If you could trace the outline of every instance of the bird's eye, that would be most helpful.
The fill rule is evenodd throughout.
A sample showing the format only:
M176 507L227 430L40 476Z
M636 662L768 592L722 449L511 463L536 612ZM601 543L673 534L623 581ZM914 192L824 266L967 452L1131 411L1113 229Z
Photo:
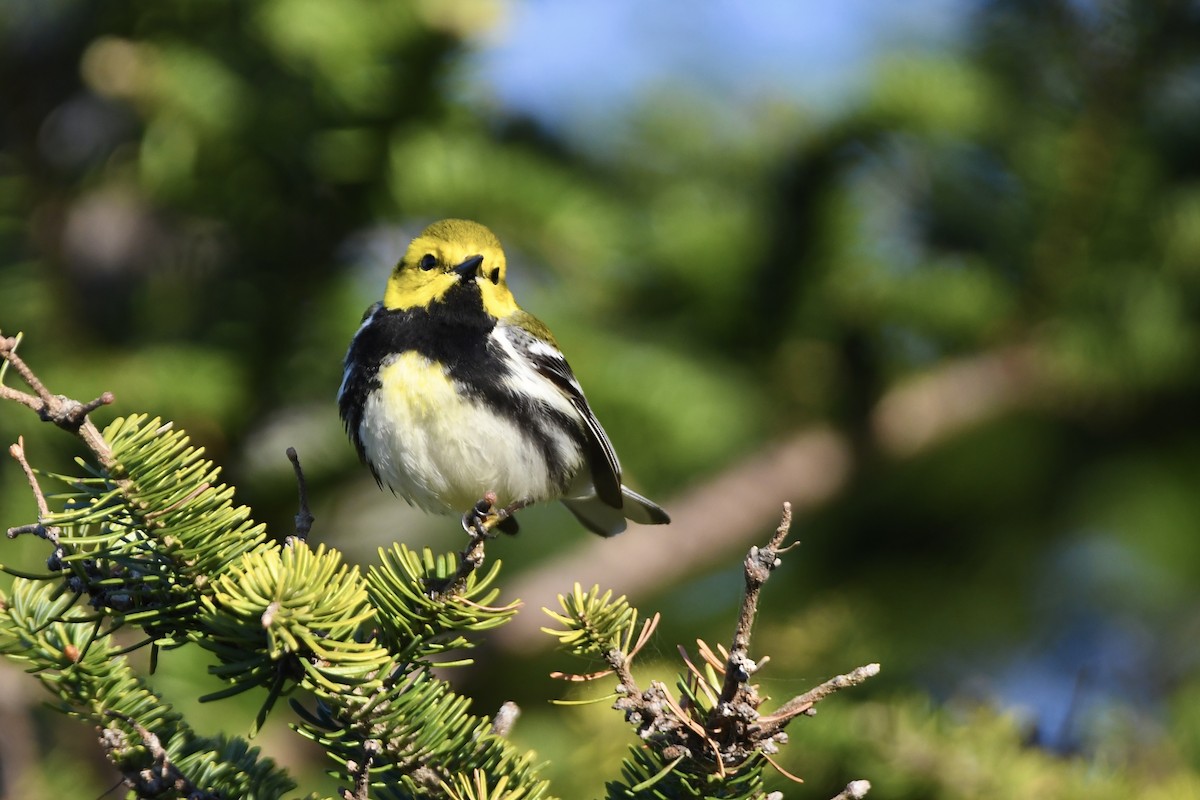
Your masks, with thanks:
M498 267L492 270L489 275L489 278L493 284L498 284L500 275L500 271Z
M418 266L423 270L427 271L433 269L437 264L437 259L435 255L431 254L425 254L418 263Z

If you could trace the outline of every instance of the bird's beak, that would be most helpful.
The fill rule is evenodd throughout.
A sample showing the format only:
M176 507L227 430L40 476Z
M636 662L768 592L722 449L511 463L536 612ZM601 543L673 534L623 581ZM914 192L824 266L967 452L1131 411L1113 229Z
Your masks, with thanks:
M451 271L457 274L463 280L476 275L480 266L485 258L481 255L474 255L469 257L457 266L453 267Z

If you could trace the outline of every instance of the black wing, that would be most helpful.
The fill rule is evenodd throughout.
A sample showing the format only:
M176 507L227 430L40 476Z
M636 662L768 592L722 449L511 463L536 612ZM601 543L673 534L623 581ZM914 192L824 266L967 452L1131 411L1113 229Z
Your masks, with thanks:
M382 482L367 458L360 434L360 427L368 394L378 385L379 358L372 350L370 336L364 333L383 304L376 302L364 313L362 322L351 343L345 359L343 378L337 397L340 416L361 461L369 466L378 484Z
M609 506L619 509L623 507L623 497L621 487L621 468L616 454L606 434L589 405L581 387L567 362L546 332L539 336L527 329L525 325L519 323L505 325L511 341L540 374L556 386L569 400L583 420L586 437L585 455L597 497ZM529 319L534 331L544 331L544 326L528 315L522 313L522 317Z

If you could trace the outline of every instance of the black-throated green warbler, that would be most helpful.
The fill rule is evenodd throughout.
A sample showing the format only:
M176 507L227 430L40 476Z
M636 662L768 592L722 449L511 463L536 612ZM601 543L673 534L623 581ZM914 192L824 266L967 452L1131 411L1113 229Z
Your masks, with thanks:
M605 537L624 531L627 519L644 524L666 524L670 518L659 506L622 485L618 458L551 333L540 321L518 307L506 283L506 259L497 237L483 225L465 220L444 220L431 225L415 238L389 277L383 301L369 308L349 347L338 397L340 414L359 455L379 483L424 510L437 513L468 513L480 499L494 492L497 507L560 499L586 528Z

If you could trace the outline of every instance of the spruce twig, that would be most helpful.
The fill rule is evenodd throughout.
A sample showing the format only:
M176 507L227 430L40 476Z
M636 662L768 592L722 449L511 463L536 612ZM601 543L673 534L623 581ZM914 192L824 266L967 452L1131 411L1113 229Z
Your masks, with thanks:
M362 743L362 758L358 761L346 761L347 772L354 778L354 790L342 790L342 800L369 800L370 778L370 772L376 758L382 751L381 743L375 739L368 739Z
M125 784L141 796L153 797L168 792L173 792L193 800L221 800L219 796L195 786L171 761L158 736L129 715L110 709L105 712L105 716L119 719L131 727L138 735L154 763L154 768L139 770L133 774L125 773ZM106 728L100 742L108 749L115 750L114 744L117 740L111 728Z
M294 451L288 454L297 472L300 512L287 545L271 544L245 508L233 505L233 489L219 482L219 470L168 423L137 414L115 420L99 437L88 478L64 479L73 489L57 512L39 485L20 440L13 448L37 500L40 526L58 525L55 560L68 575L33 576L41 585L19 580L12 605L24 627L0 638L0 645L36 635L37 646L4 653L30 661L69 709L99 719L105 751L125 774L125 784L140 796L238 797L250 786L269 787L258 796L279 796L292 787L284 774L237 739L234 754L218 739L207 752L176 748L182 729L173 718L164 726L163 703L145 692L130 692L132 674L105 671L122 649L99 654L90 646L102 626L138 625L152 642L199 646L216 654L219 663L209 671L228 685L205 698L214 700L263 686L269 694L253 726L257 731L277 698L296 685L320 697L316 713L301 712L300 733L319 742L333 759L349 767L347 797L366 800L372 787L383 796L437 797L453 776L484 768L529 800L547 797L548 785L537 777L537 764L504 738L515 718L516 706L504 706L493 721L469 713L469 701L431 673L428 656L467 646L462 631L488 629L510 618L516 606L489 606L496 569L478 575L483 543L512 510L490 511L460 559L453 603L429 599L430 573L455 579L456 557L416 557L399 547L368 580L342 562L339 552L305 545L311 522L306 481ZM14 340L4 340L5 365L30 383L34 394L5 388L0 399L13 399L70 429L70 412L83 415L77 434L87 439L89 405L51 395L22 360L13 358ZM85 594L94 611L63 612ZM55 402L69 410L56 417Z
M441 585L430 587L430 595L437 600L459 594L463 590L470 575L481 567L485 560L485 548L487 540L495 537L491 530L512 515L508 509L496 511L497 493L488 491L462 518L462 525L468 536L468 543L459 555L459 563L456 572Z
M468 526L464 516L464 526L468 535L468 544L459 554L458 567L454 575L437 585L430 586L429 594L433 599L440 600L459 594L465 587L470 576L483 565L485 558L485 544L494 535L480 522L474 522Z
M623 597L614 600L595 589L560 598L565 614L547 612L566 626L566 630L546 629L574 654L604 660L619 681L614 709L624 712L642 742L626 762L628 784L618 787L622 797L693 796L691 787L718 780L731 797L772 797L761 792L761 772L768 763L788 779L800 781L771 758L788 739L784 727L799 715L813 714L813 705L841 688L856 685L879 673L879 664L870 664L834 678L785 703L772 715L759 714L765 700L749 680L769 659L763 655L756 663L749 656L752 626L759 610L760 593L779 561L779 555L796 545L785 545L792 521L790 504L785 504L780 524L764 547L752 547L744 560L745 589L730 648L718 647L719 654L702 641L698 642L700 660L694 661L681 649L686 670L678 683L681 693L676 697L665 684L653 680L645 691L640 689L631 670L632 657L646 636L637 637L637 610L630 608ZM846 788L865 792L863 781ZM577 680L596 676L565 676ZM837 800L850 800L851 794Z
M486 541L494 537L493 528L511 534L516 533L517 529L514 513L530 505L530 499L520 499L502 508L496 508L498 498L496 492L488 491L462 518L462 525L468 536L468 544L460 553L458 571L443 585L431 588L431 595L435 598L444 598L460 593L465 586L468 577L484 563Z

